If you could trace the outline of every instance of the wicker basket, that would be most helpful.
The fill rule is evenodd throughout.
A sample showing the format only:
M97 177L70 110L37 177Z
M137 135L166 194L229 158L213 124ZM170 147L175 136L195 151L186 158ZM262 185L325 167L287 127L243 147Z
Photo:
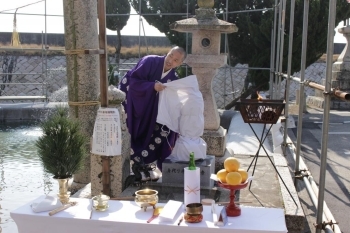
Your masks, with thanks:
M260 100L260 101L253 99L244 99L239 102L239 106L240 112L245 123L258 123L271 124L275 124L279 118L285 106L284 100Z

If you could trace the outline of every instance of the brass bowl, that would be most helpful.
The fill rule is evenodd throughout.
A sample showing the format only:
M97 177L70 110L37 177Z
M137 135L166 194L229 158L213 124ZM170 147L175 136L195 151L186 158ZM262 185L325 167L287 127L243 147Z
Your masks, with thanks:
M202 213L203 209L203 205L200 203L192 203L187 205L186 206L186 213L189 215L198 215Z
M144 209L145 212L147 209L147 207L151 207L155 208L155 206L158 202L158 191L150 189L143 189L135 192L135 201L137 205Z

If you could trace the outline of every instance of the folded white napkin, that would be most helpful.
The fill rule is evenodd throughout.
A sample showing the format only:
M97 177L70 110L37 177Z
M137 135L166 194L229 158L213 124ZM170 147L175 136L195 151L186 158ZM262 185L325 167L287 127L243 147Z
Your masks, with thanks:
M158 217L160 222L170 222L174 221L175 217L177 213L181 207L183 203L178 201L169 200L166 204Z
M33 211L37 213L40 212L50 211L62 206L62 203L55 197L46 195L44 198L42 198L31 204L31 207Z

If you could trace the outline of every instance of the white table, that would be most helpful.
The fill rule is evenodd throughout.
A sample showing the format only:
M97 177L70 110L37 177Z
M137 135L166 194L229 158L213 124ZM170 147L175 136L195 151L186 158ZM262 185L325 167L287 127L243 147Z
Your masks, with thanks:
M159 222L158 217L150 223L145 223L152 215L153 209L149 207L145 213L134 201L109 201L109 209L105 212L99 212L93 211L90 220L91 200L87 199L71 198L71 201L77 201L78 205L69 208L53 216L49 216L48 212L34 213L30 206L33 201L15 210L10 213L18 227L19 233L75 233L79 232L90 233L132 233L136 232L155 233L183 233L187 232L196 233L212 233L213 231L225 233L245 233L249 232L266 233L287 233L284 213L283 209L270 208L242 207L242 214L238 217L229 217L227 225L221 227L215 226L212 220L212 216L210 206L204 206L203 215L203 221L200 223L187 223L183 221L179 227L177 224L182 215L182 209L178 212L174 222ZM216 208L219 212L220 207Z

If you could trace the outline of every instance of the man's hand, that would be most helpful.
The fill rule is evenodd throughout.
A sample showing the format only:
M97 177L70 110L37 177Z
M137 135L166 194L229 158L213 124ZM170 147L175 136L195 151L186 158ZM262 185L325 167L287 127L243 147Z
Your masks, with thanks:
M159 92L165 89L167 87L161 83L157 82L156 84L155 82L154 89L158 92Z

